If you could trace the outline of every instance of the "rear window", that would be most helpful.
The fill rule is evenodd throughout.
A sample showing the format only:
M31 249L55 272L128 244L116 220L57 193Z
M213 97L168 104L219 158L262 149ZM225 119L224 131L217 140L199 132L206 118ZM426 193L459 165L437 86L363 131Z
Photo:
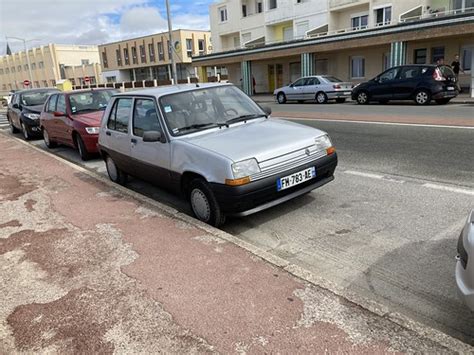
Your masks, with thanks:
M324 76L326 77L322 77L327 81L333 83L340 83L344 81L339 79L339 78L332 76Z
M450 67L446 66L440 66L439 69L440 69L443 76L446 77L454 77L455 75L453 71Z

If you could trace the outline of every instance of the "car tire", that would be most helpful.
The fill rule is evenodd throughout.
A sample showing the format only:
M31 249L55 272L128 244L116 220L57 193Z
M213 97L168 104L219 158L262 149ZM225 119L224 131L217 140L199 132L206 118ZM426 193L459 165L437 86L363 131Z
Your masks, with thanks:
M366 91L362 91L358 93L356 97L356 102L361 105L365 105L369 103L369 96L367 92Z
M336 104L337 103L341 104L346 102L346 99L344 98L337 98L336 100Z
M9 120L10 126L10 131L12 134L19 133L19 129L15 127L12 121L13 120Z
M105 158L105 163L107 172L110 179L112 181L116 183L121 185L125 185L127 182L128 178L126 174L117 167L115 163L111 157L107 155Z
M423 89L419 89L415 94L415 96L414 100L417 105L428 105L431 101L431 93L427 90Z
M277 102L280 104L285 104L287 102L286 95L282 92L281 92L277 94Z
M46 129L43 128L42 133L43 131L43 137L46 147L50 149L55 148L57 145L57 143L51 140L49 135Z
M315 97L317 103L320 104L326 104L328 102L328 98L326 94L323 92L318 92Z
M442 105L448 104L450 102L451 98L445 98L441 99L437 99L436 102L437 104Z
M86 147L80 135L76 134L75 139L76 144L78 151L79 154L82 160L85 161L89 160L91 157L90 153L88 152Z
M193 212L197 219L213 226L218 227L225 222L225 215L221 211L221 209L208 183L202 179L198 178L193 180L190 185L189 194L189 201Z
M25 124L22 121L21 123L22 133L25 140L27 140L27 141L31 139L31 137L27 129Z

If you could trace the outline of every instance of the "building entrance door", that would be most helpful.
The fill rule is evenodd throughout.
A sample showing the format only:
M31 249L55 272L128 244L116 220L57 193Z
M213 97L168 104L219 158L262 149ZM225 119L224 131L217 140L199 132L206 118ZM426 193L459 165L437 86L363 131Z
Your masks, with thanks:
M269 90L272 94L275 89L283 86L283 65L281 64L271 64L269 65L268 66L268 84Z

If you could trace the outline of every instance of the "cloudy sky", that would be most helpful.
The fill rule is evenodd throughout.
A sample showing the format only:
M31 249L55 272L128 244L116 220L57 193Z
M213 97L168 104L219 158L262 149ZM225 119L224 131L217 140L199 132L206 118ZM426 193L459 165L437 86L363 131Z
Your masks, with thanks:
M29 46L36 46L49 43L68 44L99 44L167 30L165 0L0 0L0 55L5 54L6 48L5 36L11 36L38 40L30 42ZM174 28L209 29L208 7L213 0L170 0ZM11 40L9 44L13 52L21 50L24 43Z

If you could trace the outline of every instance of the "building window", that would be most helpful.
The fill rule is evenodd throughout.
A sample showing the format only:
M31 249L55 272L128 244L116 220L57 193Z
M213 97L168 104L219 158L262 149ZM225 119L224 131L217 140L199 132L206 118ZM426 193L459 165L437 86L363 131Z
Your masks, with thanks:
M187 57L191 58L193 53L193 48L192 48L193 46L192 39L186 39L186 47Z
M48 83L47 80L43 80L43 87L48 87Z
M53 78L53 80L51 80L51 86L54 87L56 86L56 82Z
M103 52L102 53L102 60L104 68L108 68L108 66L107 55L105 51Z
M263 2L261 1L257 1L256 6L256 13L262 13L263 11Z
M221 7L218 9L220 22L226 22L227 20L227 8L225 7Z
M431 49L432 59L432 63L440 63L440 62L444 61L445 53L445 48L443 47L434 47Z
M164 57L163 44L162 42L158 42L158 53L159 61L164 61Z
M150 62L155 62L155 52L154 43L150 43L149 45L148 43L148 49L150 58Z
M384 53L383 56L383 67L382 65L383 71L384 71L390 68L390 53Z
M81 65L89 65L90 63L89 59L81 59Z
M123 51L124 55L124 59L125 65L129 65L130 63L129 57L129 53L128 48L124 48Z
M198 41L198 45L199 55L203 55L205 51L205 40L203 39L199 39Z
M304 21L296 23L296 37L299 38L304 38L306 34L306 33L309 29L309 21Z
M415 49L414 54L414 64L426 64L427 53L427 49L425 48L421 49Z
M28 64L25 64L24 67L25 72L26 71L29 70Z
M15 73L15 67L11 67L11 72L14 73Z
M234 38L233 36L233 40L234 48L240 48L240 38L239 36L235 36Z
M388 25L391 23L392 7L388 6L389 7L385 7L379 8L375 10L376 26L379 26Z
M110 76L106 78L107 83L115 83L116 81L116 76Z
M4 70L2 69L0 69L0 75L3 75L4 74Z
M133 64L138 64L137 52L136 47L131 47L132 59Z
M116 49L116 56L117 64L118 66L122 66L122 60L121 53L120 49Z
M31 66L32 70L36 70L36 63L32 63Z
M6 68L5 71L6 74L9 74L10 72L9 68Z
M242 4L242 17L247 17L247 6L246 4Z
M38 63L38 68L41 68L39 69L44 68L44 63L45 62L41 61L39 62Z
M354 30L364 29L368 27L368 15L363 15L359 16L356 16L351 18L351 28Z
M363 57L351 57L351 64L350 62L351 68L351 78L355 79L356 78L364 78L365 76L365 58Z
M250 32L242 34L242 42L245 46L245 43L250 41L251 39L251 33Z
M276 9L277 7L277 0L269 0L269 9Z
M139 47L140 53L141 63L146 63L146 56L145 47L144 45L140 45Z
M17 70L19 72L21 72L21 67L22 69L21 65L18 65Z
M462 49L460 59L461 57L461 66L464 71L468 71L472 70L472 56L474 51L474 47L469 47L471 48L464 48Z
M452 5L453 3L453 10L460 10L455 12L463 12L467 10L472 10L474 7L474 0L453 0Z

